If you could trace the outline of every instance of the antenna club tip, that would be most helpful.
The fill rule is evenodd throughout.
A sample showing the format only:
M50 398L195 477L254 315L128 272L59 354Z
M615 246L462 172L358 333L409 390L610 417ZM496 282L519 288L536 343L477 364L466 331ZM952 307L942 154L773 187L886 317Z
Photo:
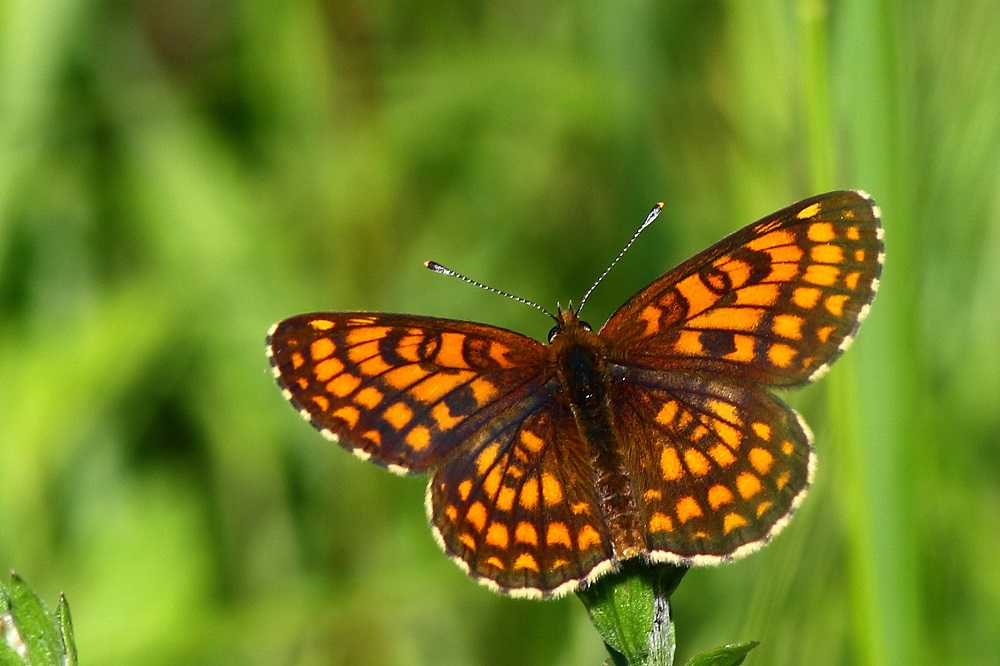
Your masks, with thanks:
M665 203L662 201L658 202L657 202L655 206L656 208L661 209L665 206Z

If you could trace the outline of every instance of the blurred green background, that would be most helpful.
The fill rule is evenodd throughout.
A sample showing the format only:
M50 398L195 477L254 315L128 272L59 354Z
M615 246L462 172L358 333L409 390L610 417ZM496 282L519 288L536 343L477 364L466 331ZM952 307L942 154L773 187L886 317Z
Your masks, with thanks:
M855 346L821 383L787 397L814 426L820 459L817 484L794 522L768 549L734 565L690 572L674 598L681 658L729 641L762 640L746 664L997 664L1000 630L1000 3L899 0L570 3L480 2L170 0L90 3L69 0L0 2L0 567L16 569L50 603L67 592L84 664L600 664L604 651L576 597L546 603L507 600L473 584L437 550L425 525L422 479L398 479L327 444L284 403L269 374L262 344L270 323L301 311L346 309L388 310L482 320L543 337L552 322L522 306L425 271L419 262L430 258L548 306L580 297L658 199L667 209L588 303L588 318L598 324L635 290L708 243L784 205L825 189L867 188L883 207L888 255L881 292Z

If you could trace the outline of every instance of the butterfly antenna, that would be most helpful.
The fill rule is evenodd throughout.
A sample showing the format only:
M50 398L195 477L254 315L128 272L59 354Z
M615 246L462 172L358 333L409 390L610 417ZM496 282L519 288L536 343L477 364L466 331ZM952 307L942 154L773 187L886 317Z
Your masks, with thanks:
M424 266L433 272L456 278L485 290L508 298L520 303L530 306L552 318L558 322L556 316L546 309L534 302L507 292L484 284L450 269L434 261L425 261Z
M651 210L642 224L635 232L631 238L620 252L588 290L583 297L577 310L578 313L582 310L588 298L594 290L609 273L625 254L644 230L657 218L664 206L664 202L658 202Z

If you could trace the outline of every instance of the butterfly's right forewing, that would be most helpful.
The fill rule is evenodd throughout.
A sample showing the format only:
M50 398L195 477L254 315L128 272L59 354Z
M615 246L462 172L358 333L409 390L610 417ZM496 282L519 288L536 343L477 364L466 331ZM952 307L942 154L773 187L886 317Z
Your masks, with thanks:
M884 257L879 209L865 193L844 191L828 193L804 200L745 227L688 260L644 288L613 314L600 333L616 345L620 363L648 368L713 372L773 386L797 385L820 376L850 344L877 291Z

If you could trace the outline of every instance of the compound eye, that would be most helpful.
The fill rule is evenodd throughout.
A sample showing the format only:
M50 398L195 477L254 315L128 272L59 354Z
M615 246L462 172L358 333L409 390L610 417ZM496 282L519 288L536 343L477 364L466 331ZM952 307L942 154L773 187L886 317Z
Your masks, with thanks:
M548 343L551 344L556 337L561 333L561 327L557 325L550 330L548 334Z
M579 321L579 326L584 330L589 332L593 330L592 326L587 322L583 320Z

